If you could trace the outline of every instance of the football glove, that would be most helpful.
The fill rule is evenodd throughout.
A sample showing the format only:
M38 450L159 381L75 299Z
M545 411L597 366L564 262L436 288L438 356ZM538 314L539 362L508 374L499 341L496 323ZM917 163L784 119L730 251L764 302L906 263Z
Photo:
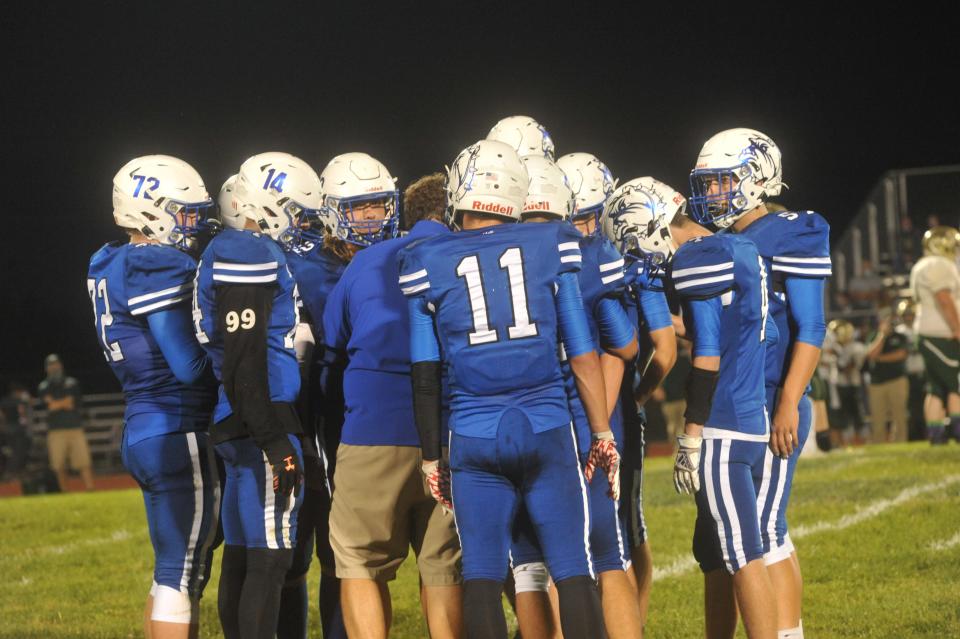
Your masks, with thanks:
M263 452L272 468L273 480L273 490L277 495L288 496L293 492L295 494L303 478L303 470L299 462L296 451L285 434L271 439L263 446Z
M597 467L605 470L610 488L607 495L615 500L619 500L620 494L620 456L617 450L612 431L606 431L599 433L593 433L591 445L584 473L587 482L591 482Z
M452 511L453 507L451 493L451 479L450 468L446 463L439 460L423 461L421 468L425 478L432 497L442 506L445 512Z
M700 490L699 468L701 452L702 437L696 437L682 434L677 436L679 447L676 458L674 470L674 481L677 492L683 494L694 494Z

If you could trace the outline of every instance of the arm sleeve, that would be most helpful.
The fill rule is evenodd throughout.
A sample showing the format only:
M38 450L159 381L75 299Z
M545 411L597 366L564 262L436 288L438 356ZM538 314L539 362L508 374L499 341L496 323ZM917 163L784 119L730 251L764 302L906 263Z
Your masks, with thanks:
M165 359L178 381L185 384L195 384L211 372L209 359L195 338L190 311L182 308L168 308L148 314L147 319L151 333L156 341Z
M792 277L785 280L789 312L797 327L796 341L810 344L818 348L822 346L826 331L824 308L824 280L820 278L806 278Z
M351 333L351 328L347 292L347 278L345 277L339 280L330 293L325 304L322 321L322 341L325 346L337 353L345 353Z
M693 357L721 356L720 338L722 303L719 297L713 298L689 301L685 306L692 320L693 334Z
M413 388L414 415L424 459L430 461L438 459L441 451L442 401L442 371L439 346L434 329L433 319L426 306L426 301L420 297L411 297L408 302L411 330L411 372Z
M595 350L595 347L584 309L576 273L568 271L562 273L559 278L556 296L556 306L559 326L561 337L565 351L570 358Z
M261 448L268 442L283 432L272 405L270 394L267 364L267 328L273 300L273 288L256 285L242 284L221 287L218 293L218 329L224 337L222 377L224 391L234 412L244 425L247 432ZM254 316L250 322L250 311Z
M650 332L672 326L672 318L666 296L663 291L651 290L640 288L638 291L638 299L647 327Z
M597 304L597 321L601 338L601 342L614 348L621 348L629 344L636 334L635 328L632 324L620 300L614 298L606 297L600 299Z

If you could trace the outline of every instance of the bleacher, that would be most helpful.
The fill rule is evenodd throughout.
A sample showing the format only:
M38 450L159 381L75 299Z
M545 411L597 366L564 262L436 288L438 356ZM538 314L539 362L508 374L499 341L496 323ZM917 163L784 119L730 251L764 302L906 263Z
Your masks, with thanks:
M120 455L120 451L123 428L123 416L125 407L122 393L84 394L82 411L84 427L93 460L93 469L96 474L109 474L123 471ZM42 400L36 399L33 404L33 417L30 431L33 441L31 449L29 464L47 464L46 441L47 425L46 420L47 412Z

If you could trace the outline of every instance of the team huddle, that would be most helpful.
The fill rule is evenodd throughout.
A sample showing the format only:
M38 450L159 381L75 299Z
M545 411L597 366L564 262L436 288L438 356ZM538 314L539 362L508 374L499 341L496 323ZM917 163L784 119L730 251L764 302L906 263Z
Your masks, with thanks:
M506 638L502 596L507 591L523 637L641 637L653 573L642 500L644 404L674 365L678 337L691 341L693 358L674 470L675 490L696 496L697 516L691 527L694 555L704 574L706 636L732 637L741 618L749 637L801 638L801 571L786 519L795 465L812 423L808 390L824 337L824 282L831 272L828 223L813 211L768 212L766 203L784 188L780 149L767 135L748 129L723 130L705 143L690 174L690 198L651 176L617 182L602 161L585 152L554 158L554 140L533 118L513 115L458 155L445 173L421 177L401 195L385 165L362 152L336 156L319 175L305 162L287 153L267 152L247 159L212 200L196 170L180 159L158 155L135 158L115 174L113 216L130 240L108 243L91 258L87 282L100 344L126 395L122 460L143 491L156 565L144 620L147 637L194 637L215 546L224 543L217 603L226 638L305 637L308 602L305 578L314 549L321 563L320 606L324 637L386 637L390 626L389 583L412 546L417 555L424 614L432 637Z

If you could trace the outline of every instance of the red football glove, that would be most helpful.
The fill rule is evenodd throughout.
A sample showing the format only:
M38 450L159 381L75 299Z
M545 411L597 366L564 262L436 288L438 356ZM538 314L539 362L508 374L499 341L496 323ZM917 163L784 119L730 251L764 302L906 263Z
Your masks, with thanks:
M432 497L443 507L445 511L449 511L453 509L451 493L451 478L449 466L445 463L437 460L431 461L423 461L422 468L429 489Z
M619 500L620 494L620 458L611 430L600 433L594 433L584 474L587 481L591 481L597 467L605 470L610 488L608 495L615 500Z

